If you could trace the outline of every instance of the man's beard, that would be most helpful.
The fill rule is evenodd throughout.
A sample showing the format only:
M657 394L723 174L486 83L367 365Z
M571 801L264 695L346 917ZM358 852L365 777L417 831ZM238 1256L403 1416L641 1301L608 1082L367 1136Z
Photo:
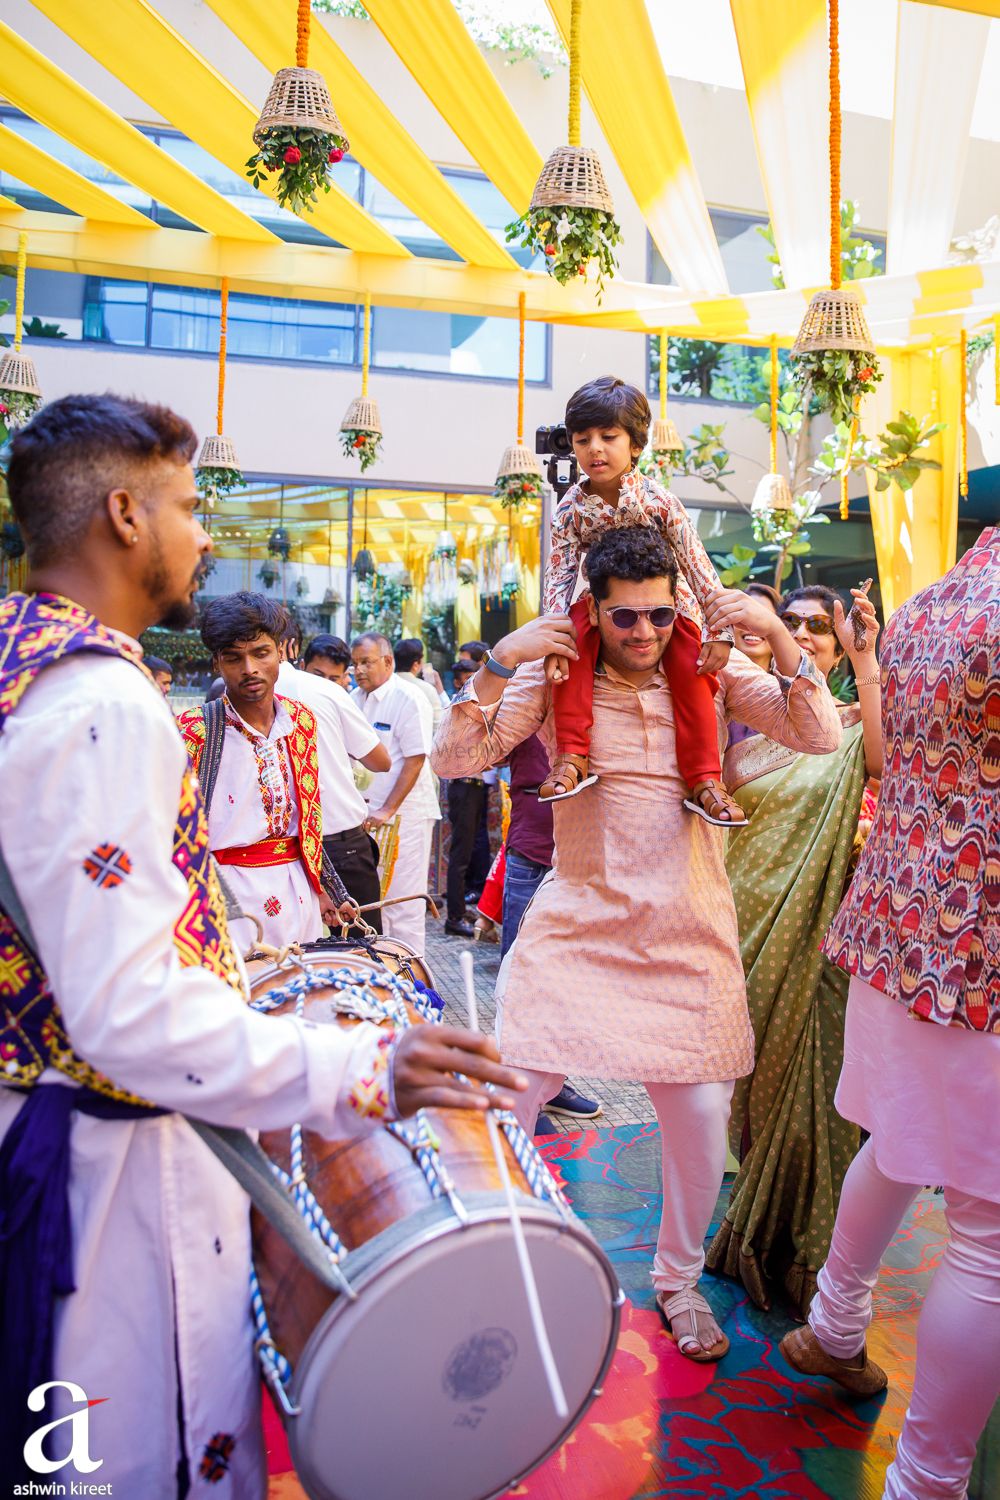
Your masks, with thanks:
M153 533L151 540L151 557L142 583L151 597L161 600L163 612L157 623L162 628L174 630L186 630L194 624L198 617L198 607L193 597L189 593L179 598L169 599L170 586L159 538ZM192 583L199 581L203 575L204 564L200 562L192 576Z
M619 642L601 632L601 654L604 662L620 672L635 672L639 670L648 670L651 676L659 667L669 639L660 643L661 649L656 656L641 664L634 660Z

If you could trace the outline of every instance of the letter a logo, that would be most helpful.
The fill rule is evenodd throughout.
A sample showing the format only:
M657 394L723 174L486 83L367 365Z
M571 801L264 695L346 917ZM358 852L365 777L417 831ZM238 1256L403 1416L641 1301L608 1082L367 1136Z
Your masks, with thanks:
M85 1391L74 1383L67 1381L51 1381L35 1387L28 1396L27 1404L31 1411L40 1412L44 1409L46 1393L55 1388L65 1389L73 1401L86 1403L85 1407L37 1428L26 1441L23 1451L24 1461L33 1472L44 1474L54 1473L72 1462L79 1473L90 1473L102 1467L103 1459L91 1460L89 1453L89 1408L100 1403L108 1398L88 1399ZM43 1451L43 1442L48 1434L65 1423L71 1423L72 1443L68 1456L58 1460L49 1459Z

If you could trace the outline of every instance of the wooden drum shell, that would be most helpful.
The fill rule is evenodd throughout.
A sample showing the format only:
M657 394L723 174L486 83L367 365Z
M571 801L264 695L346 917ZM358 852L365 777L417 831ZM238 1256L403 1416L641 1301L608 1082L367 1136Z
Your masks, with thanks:
M353 1251L433 1201L427 1181L406 1145L382 1128L361 1136L333 1141L314 1131L303 1131L303 1159L307 1183L346 1248ZM311 1274L277 1230L254 1208L251 1218L255 1266L275 1345L295 1367L313 1331L337 1297ZM441 1158L460 1196L502 1190L483 1117L469 1111L439 1109L424 1111L430 1130L440 1144ZM379 993L382 970L365 952L311 952L305 959L308 968L353 968ZM314 991L305 997L304 1018L352 1030L359 1022L353 1017L334 1015L324 991ZM293 972L264 960L249 964L252 998L258 999ZM268 1156L285 1171L290 1171L290 1131L262 1132L259 1142ZM514 1188L532 1197L525 1174L504 1136L503 1143ZM272 1014L286 1014L295 1008L291 1000ZM415 1024L426 1024L411 1008L410 1017Z

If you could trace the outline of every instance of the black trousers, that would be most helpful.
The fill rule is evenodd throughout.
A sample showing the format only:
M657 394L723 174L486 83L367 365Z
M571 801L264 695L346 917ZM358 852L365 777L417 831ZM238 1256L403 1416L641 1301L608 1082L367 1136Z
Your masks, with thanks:
M450 781L448 788L448 808L451 827L451 838L447 876L447 912L449 921L460 921L464 918L466 879L478 828L486 800L486 786L480 781Z
M324 849L331 859L350 897L360 906L381 900L381 889L378 868L378 846L361 824L355 828L326 836L323 840ZM380 910L363 913L365 921L381 934L382 923Z
M488 790L484 783L485 794L466 877L467 887L470 892L481 893L489 874L493 861L493 857L490 845L488 823Z

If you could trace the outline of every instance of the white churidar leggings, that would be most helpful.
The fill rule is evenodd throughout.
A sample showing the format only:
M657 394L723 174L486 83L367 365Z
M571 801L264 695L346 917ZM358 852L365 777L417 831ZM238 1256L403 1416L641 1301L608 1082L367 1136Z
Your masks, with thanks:
M887 1472L884 1495L890 1500L964 1500L977 1442L1000 1392L1000 1204L945 1188L943 1202L951 1238L932 1280L919 1320L914 1391L892 1464ZM834 1357L850 1358L860 1352L872 1314L872 1293L883 1258L918 1188L888 1179L878 1168L872 1141L867 1142L846 1173L828 1261L818 1275L818 1288L808 1319L823 1348Z
M387 899L425 893L428 887L428 871L435 820L421 818L403 819L399 825L398 851ZM383 933L406 943L421 957L425 950L425 903L421 901L408 901L403 904L385 908L382 914Z
M724 1173L727 1149L727 1132L734 1082L724 1081L693 1084L644 1083L660 1127L663 1169L663 1205L652 1274L655 1290L672 1292L698 1283L704 1268L704 1241L714 1213ZM562 1089L565 1075L517 1068L529 1078L529 1089L519 1096L516 1113L523 1127L532 1135L540 1109Z

